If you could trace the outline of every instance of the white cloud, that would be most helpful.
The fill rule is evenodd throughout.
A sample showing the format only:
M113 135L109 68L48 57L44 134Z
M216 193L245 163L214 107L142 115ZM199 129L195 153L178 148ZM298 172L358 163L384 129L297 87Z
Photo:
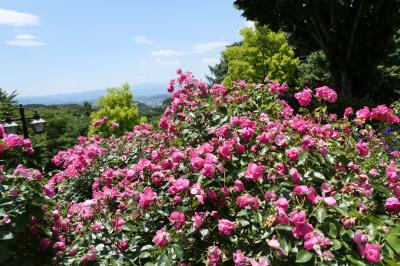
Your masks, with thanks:
M152 56L168 56L166 57L173 56L177 56L191 54L199 54L204 53L220 48L224 47L229 44L228 43L221 41L216 41L212 42L200 43L193 46L191 51L187 51L187 52L183 51L179 51L171 49L164 49L150 52Z
M44 44L44 42L40 41L36 36L29 34L17 34L14 38L13 40L9 40L4 42L4 44L12 46L19 46L32 47L43 46Z
M176 66L180 64L180 62L178 61L169 61L157 59L157 60L154 61L155 66L156 65L169 66Z
M15 26L13 27L34 26L40 24L40 20L39 16L27 13L24 13L12 10L2 9L0 7L0 24L4 25Z
M143 36L136 36L132 38L134 39L134 41L138 44L152 44L155 42L151 40L147 37Z
M217 64L219 60L216 58L204 58L201 62L206 65L213 65Z
M186 53L170 49L166 49L164 50L152 51L152 56L173 56L182 55Z
M203 53L219 48L225 47L228 43L221 41L216 41L214 42L209 42L197 44L193 46L193 52L196 53Z

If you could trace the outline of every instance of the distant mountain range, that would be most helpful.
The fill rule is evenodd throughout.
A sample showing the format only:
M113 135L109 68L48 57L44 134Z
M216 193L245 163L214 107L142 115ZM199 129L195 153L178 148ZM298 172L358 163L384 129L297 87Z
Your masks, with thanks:
M95 103L98 98L106 94L106 89L100 89L98 90L86 91L71 93L63 93L50 95L36 96L25 96L17 97L17 101L21 104L25 105L28 104L42 104L46 105L61 104L72 104L76 103L79 104L85 101L87 101L91 103ZM167 86L162 84L150 84L143 84L132 86L132 90L135 101L141 102L147 104L145 105L154 106L161 105L163 100L169 97L169 95L166 90Z

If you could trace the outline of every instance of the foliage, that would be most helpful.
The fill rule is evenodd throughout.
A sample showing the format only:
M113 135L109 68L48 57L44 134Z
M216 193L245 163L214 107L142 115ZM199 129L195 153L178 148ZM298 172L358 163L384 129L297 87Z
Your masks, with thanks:
M0 88L0 114L1 116L5 116L7 114L11 115L14 114L14 106L16 105L16 101L15 99L17 96L17 92L15 91L8 93L4 90Z
M189 72L178 71L179 77L171 83L182 87L172 95L171 106L166 109L156 130L145 124L139 125L119 138L81 138L80 144L55 156L52 161L63 169L51 176L46 189L55 193L53 200L56 205L48 210L52 231L51 249L56 253L55 261L59 264L70 265L83 263L153 265L219 265L293 265L300 262L309 265L395 265L400 256L399 239L400 184L398 178L400 152L389 142L397 133L386 129L398 125L399 119L392 110L383 105L370 109L366 107L354 112L348 108L343 118L327 113L325 105L336 102L337 94L327 87L297 92L294 96L301 106L297 113L281 98L290 92L287 86L274 83L253 85L240 81L227 88L217 83L208 89L206 84L193 78Z
M107 95L100 98L97 103L99 109L91 114L91 123L89 130L89 135L100 134L103 136L109 136L112 134L121 135L126 131L131 130L133 126L139 122L139 118L137 105L133 101L133 96L128 83L124 83L121 87L107 89Z
M223 61L226 60L228 69L223 81L227 85L231 85L234 80L244 80L254 82L262 82L267 77L272 80L283 82L287 81L289 85L296 85L296 73L299 63L299 59L294 57L294 53L288 44L282 32L274 32L265 26L256 26L255 29L247 27L241 29L240 33L243 37L243 41L239 44L228 47L223 53L222 57L221 66L223 66Z
M40 105L29 105L25 106L26 113L29 117L35 109L46 121L46 129L44 133L40 134L34 134L34 132L30 132L30 138L36 151L31 158L31 165L33 165L37 168L48 171L55 169L51 162L51 158L59 151L73 146L79 143L78 141L78 137L87 135L90 121L90 115L92 111L92 106L87 102L82 105L75 104L67 105L54 105L50 106Z
M319 86L329 84L333 84L333 80L331 75L329 71L329 66L325 55L323 51L319 50L311 53L305 59L299 66L299 82L300 84L314 88Z
M378 72L380 82L377 86L371 93L373 99L379 99L387 103L393 102L399 98L400 88L400 28L396 33L394 37L394 47L393 51L389 54L388 58L381 63L378 67L379 74Z
M33 153L31 142L17 135L11 134L5 134L2 126L0 126L0 161L1 165L0 172L0 264L5 265L15 265L23 263L40 264L44 263L49 256L44 256L37 248L40 239L45 239L45 231L41 229L46 227L46 222L41 219L44 217L44 206L49 203L43 195L42 175L39 170L26 168L21 163L27 163L24 159L26 152Z
M206 75L207 81L208 79L209 84L217 84L222 83L228 71L228 61L225 54L222 51L220 62L218 63L214 66L209 66L209 69L212 76ZM237 42L227 46L227 48L238 46L242 45L242 42Z
M362 1L342 1L338 0L326 1L259 0L255 1L236 0L235 5L243 11L243 15L248 19L257 21L263 25L268 25L273 31L282 30L289 33L290 40L298 50L311 52L318 50L323 50L327 58L335 85L342 90L341 94L346 97L363 97L376 87L378 79L377 67L385 58L391 50L393 43L392 37L400 25L400 0L376 1L372 0Z

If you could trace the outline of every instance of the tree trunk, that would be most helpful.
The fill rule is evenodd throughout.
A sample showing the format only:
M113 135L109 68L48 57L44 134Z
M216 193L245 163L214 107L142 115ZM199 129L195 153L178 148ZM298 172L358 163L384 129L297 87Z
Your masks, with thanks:
M341 96L347 98L349 98L353 96L352 89L352 83L351 78L349 75L348 71L344 70L343 70L339 72L340 77L339 84L341 91Z

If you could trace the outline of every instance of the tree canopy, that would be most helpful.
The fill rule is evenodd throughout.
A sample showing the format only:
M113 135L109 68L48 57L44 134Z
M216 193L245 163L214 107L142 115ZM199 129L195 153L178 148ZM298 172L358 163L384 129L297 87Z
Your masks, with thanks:
M255 28L247 27L241 29L240 33L243 37L242 42L228 47L222 54L222 60L220 64L216 66L215 71L219 77L219 72L224 71L225 60L227 65L226 74L223 81L226 85L231 85L234 80L242 79L251 82L262 82L266 77L281 82L287 82L291 85L296 84L296 73L299 62L286 40L283 32L273 32L266 26L257 26Z
M91 123L89 130L89 135L100 134L108 136L109 134L121 135L126 131L132 130L132 127L139 122L139 117L137 104L133 100L133 95L130 89L130 85L127 83L123 83L121 87L107 89L107 94L97 100L98 110L91 114ZM103 119L103 122L98 122Z
M263 25L267 25L274 31L282 30L289 33L290 39L299 51L306 53L322 49L326 55L333 78L335 86L340 89L343 96L364 97L378 82L378 66L392 50L394 41L393 36L400 23L400 0L392 0L379 1L371 0L355 0L351 1L331 0L308 1L274 0L255 0L251 1L237 0L233 3L243 11L243 15L248 19L257 21Z

